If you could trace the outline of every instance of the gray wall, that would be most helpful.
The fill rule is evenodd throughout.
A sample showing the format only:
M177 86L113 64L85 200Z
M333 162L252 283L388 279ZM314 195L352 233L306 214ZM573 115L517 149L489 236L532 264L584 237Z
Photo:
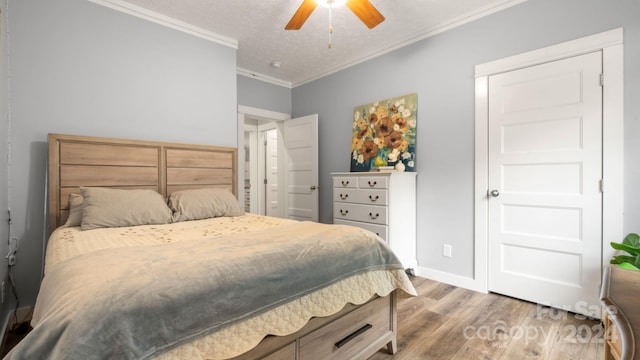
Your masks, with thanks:
M292 110L292 89L250 78L246 76L237 75L238 101L239 105L247 106L280 113L291 114Z
M3 55L0 59L0 91L0 257L0 281L5 281L5 287L8 283L8 271L5 260L1 258L7 254L8 248L8 213L6 209L9 209L8 192L8 169L7 165L8 153L7 138L8 130L8 121L7 98L8 87L6 65L6 59ZM14 304L8 301L12 298L11 293L7 291L5 297L4 301L0 306L0 326L5 326L5 322L8 321L8 312L4 310L14 306ZM2 54L6 54L7 34L6 28L7 18L5 8L2 9L0 49Z
M474 254L473 249L474 121L474 66L494 60L619 27L624 27L625 65L625 232L640 232L640 164L638 160L640 129L640 49L640 0L530 0L521 4L358 65L293 89L293 116L319 113L320 163L320 188L325 190L321 197L320 214L322 222L332 222L331 181L330 172L349 171L352 114L354 106L413 92L418 94L418 113L416 166L417 172L418 262L420 266L468 277L473 277ZM443 242L453 244L453 258L441 257Z
M12 132L11 198L13 217L13 235L20 239L16 270L16 279L21 306L33 305L40 282L44 219L47 133L57 133L236 146L237 137L236 68L236 50L82 0L10 0L9 12L10 96ZM3 218L6 200L0 196L2 208ZM0 243L5 244L4 231Z
M622 26L625 34L625 232L640 231L640 164L635 157L640 151L637 139L640 135L640 80L640 2L636 0L533 0L291 90L236 75L236 51L174 30L107 9L84 0L10 0L9 29L6 9L2 9L2 76L0 108L0 255L6 254L6 209L11 203L13 214L13 235L21 238L16 275L21 305L33 305L40 280L44 218L46 143L47 132L228 145L236 146L236 103L297 116L319 113L321 213L321 222L331 222L330 171L349 171L350 131L353 106L412 92L419 93L417 165L418 173L418 254L419 265L463 276L473 276L473 250L474 65ZM11 193L7 193L7 119L11 119ZM454 245L454 257L448 260L440 256L443 241ZM11 71L7 72L7 29L10 34ZM0 266L0 278L6 278L6 266ZM11 76L11 93L7 93L6 81ZM2 314L10 310L5 302Z

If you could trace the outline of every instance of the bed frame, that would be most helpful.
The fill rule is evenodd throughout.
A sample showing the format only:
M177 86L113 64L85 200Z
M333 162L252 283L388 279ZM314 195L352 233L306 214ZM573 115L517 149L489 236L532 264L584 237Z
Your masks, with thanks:
M237 197L237 148L227 147L133 140L70 135L48 134L49 156L48 160L49 172L49 233L64 223L69 215L69 193L80 193L79 186L95 186L125 189L152 189L166 197L175 191L191 188L225 188L231 190Z
M125 189L152 189L166 197L175 191L192 188L227 188L237 196L237 148L227 147L71 135L49 134L49 233L66 221L69 211L69 193L80 193L79 186L95 186ZM349 304L341 312L329 317L311 319L308 324L296 333L286 336L268 336L257 347L233 359L321 359L325 358L340 359L366 359L386 345L388 352L396 353L396 291L386 297L375 297L365 304L358 306Z

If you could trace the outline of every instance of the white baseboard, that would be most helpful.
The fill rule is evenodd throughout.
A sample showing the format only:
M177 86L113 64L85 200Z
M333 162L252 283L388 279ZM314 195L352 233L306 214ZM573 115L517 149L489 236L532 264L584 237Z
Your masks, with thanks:
M479 284L477 280L472 278L449 273L429 268L419 266L415 270L415 275L432 280L449 284L455 286L479 292L483 293L487 293L486 284Z

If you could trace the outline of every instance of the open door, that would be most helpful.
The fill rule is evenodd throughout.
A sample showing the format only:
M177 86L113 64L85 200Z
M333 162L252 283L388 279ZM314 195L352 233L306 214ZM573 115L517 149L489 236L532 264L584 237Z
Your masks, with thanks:
M318 176L318 114L314 114L298 118L283 121L284 143L287 155L286 174L286 203L285 218L318 222L319 217Z

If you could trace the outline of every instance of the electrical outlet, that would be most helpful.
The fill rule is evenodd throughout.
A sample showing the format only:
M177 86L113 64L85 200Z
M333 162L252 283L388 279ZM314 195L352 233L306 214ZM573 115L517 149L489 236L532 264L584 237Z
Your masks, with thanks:
M452 246L449 244L443 244L443 256L446 257L452 257Z

